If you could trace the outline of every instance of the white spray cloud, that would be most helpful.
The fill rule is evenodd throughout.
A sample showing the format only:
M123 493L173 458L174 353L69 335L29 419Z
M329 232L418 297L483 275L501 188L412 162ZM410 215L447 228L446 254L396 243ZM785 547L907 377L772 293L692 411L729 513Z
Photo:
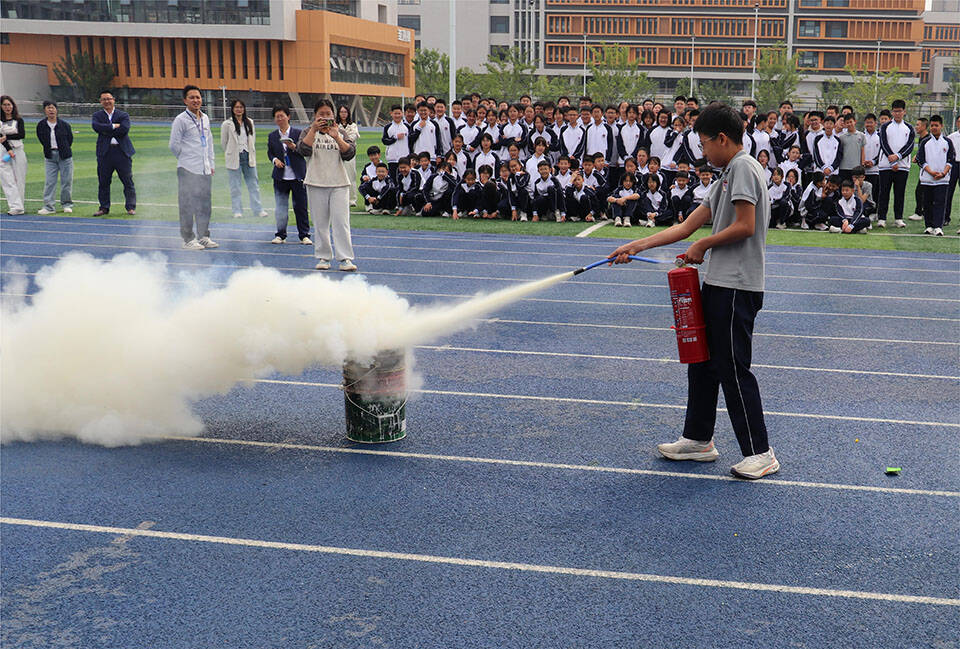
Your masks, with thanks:
M39 290L30 303L3 309L0 338L0 441L70 437L107 446L135 444L156 436L201 433L203 425L190 408L200 398L226 393L238 383L276 373L296 375L313 366L340 367L347 358L368 362L379 350L407 348L475 325L478 317L569 277L568 273L486 295L452 306L414 308L389 288L367 284L360 276L334 281L322 274L291 276L263 266L231 272L224 286L210 286L225 269L172 276L163 257L145 258L131 253L104 260L73 252L35 276Z

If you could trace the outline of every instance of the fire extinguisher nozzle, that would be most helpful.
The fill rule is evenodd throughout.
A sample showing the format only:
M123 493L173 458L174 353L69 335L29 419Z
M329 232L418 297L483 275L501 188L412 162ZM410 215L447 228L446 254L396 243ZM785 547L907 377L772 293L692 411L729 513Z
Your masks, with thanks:
M586 269L585 267L581 267L581 268L574 270L573 273L574 276L578 275L586 271Z

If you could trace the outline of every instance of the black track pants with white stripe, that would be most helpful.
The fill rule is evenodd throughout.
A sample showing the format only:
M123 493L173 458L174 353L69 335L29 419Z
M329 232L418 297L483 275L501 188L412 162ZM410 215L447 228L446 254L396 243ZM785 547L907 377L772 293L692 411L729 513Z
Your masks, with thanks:
M708 442L714 435L719 390L722 386L729 416L743 455L748 456L766 452L769 448L758 383L750 369L752 358L752 337L755 318L762 306L763 293L726 288L703 284L702 299L710 361L688 365L688 399L683 436L689 439Z

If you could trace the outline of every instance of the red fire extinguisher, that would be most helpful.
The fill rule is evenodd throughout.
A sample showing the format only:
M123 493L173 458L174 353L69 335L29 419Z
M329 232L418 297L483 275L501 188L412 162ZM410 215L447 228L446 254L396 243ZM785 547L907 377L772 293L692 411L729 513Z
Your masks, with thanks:
M701 299L700 283L697 269L685 264L683 255L679 255L677 259L678 267L668 272L668 282L676 326L672 327L676 332L680 363L697 363L707 361L710 357L705 332L705 325Z

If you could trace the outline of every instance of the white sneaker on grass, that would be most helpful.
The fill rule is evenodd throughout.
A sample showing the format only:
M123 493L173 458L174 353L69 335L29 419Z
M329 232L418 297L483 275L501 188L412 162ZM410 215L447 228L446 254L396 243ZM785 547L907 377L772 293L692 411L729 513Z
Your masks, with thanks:
M354 272L358 269L351 259L344 259L339 262L339 270L345 272Z
M528 220L528 218L526 214L524 214L520 216L519 221L522 222L527 222Z
M708 442L702 442L688 439L681 436L676 442L659 444L657 448L661 455L672 460L690 460L704 462L714 461L719 457L719 453L716 449L712 440Z
M828 230L828 226L826 224L820 223L821 224L817 224L814 226L816 230L820 231L824 231Z
M243 214L240 212L235 212L237 213L233 213L233 218L237 219L242 218Z
M622 221L621 217L616 217L614 221L615 228L616 227L622 227Z
M772 447L764 453L748 456L731 468L731 473L738 477L749 479L758 479L771 474L775 473L780 470L780 465L775 456Z
M258 217L262 218L266 218L268 216L268 212L265 210L261 210L258 215Z
M282 244L284 243L284 239L278 236L276 236L269 242L272 244Z
M299 241L303 245L313 245L312 241L309 237L305 237Z
M944 236L942 228L934 228L933 233L936 236Z
M839 227L834 226L830 226L829 228L829 232L832 233L841 233L842 229Z
M63 207L63 212L68 214L73 213L73 208L71 207Z
M203 248L207 249L211 249L218 248L219 244L214 241L209 237L203 237L198 240L199 244L203 246Z
M329 270L331 266L329 260L323 259L318 259L314 269L321 270Z
M787 225L785 223L779 222L781 223L777 223L775 227L779 230L783 230L787 229Z
M897 229L898 228L905 228L907 227L905 222L901 219L896 219L894 223Z
M183 244L183 249L188 250L203 250L204 246L196 239L191 240Z
M882 219L878 219L875 224L880 228L886 228L886 220Z
M37 211L38 216L39 215L51 215L56 213L56 210L48 210L47 208L43 207Z
M801 222L800 228L803 230L809 230L810 228L805 219L804 218Z
M630 219L625 217L623 220L623 227L632 227L632 223Z
M934 232L933 228L931 227L927 227L924 231L925 234L932 235Z
M912 214L907 218L911 221L922 221L924 217L916 213Z

